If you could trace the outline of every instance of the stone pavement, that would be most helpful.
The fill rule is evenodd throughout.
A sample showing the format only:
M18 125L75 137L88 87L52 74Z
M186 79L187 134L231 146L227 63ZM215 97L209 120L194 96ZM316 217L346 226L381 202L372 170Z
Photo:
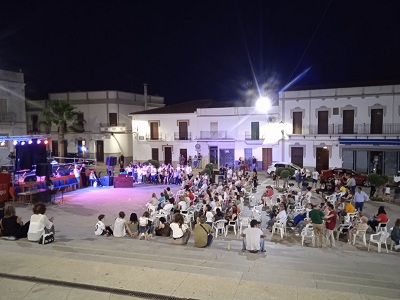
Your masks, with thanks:
M41 245L22 239L16 242L0 240L0 299L185 299L189 298L196 299L400 299L399 252L378 253L374 245L369 253L361 242L354 247L343 242L337 242L337 249L325 248L319 249L300 245L300 239L291 232L282 240L276 235L272 236L267 231L266 254L252 254L241 251L241 241L230 231L226 237L218 236L210 249L198 249L193 246L193 236L186 246L171 245L170 239L156 237L149 241L130 238L98 237L94 235L94 226L100 213L106 214L106 218L111 224L121 209L129 216L132 211L140 215L144 210L143 206L151 197L152 192L160 193L166 186L150 186L137 185L129 189L116 189L112 187L88 188L65 194L63 203L48 206L47 216L55 218L56 242L48 245ZM15 202L17 213L26 222L31 216L31 206ZM392 224L400 214L398 204L384 203ZM264 174L260 174L260 186L254 197L259 197L265 185L272 182ZM366 214L373 215L381 203L367 202ZM174 191L179 187L171 186Z

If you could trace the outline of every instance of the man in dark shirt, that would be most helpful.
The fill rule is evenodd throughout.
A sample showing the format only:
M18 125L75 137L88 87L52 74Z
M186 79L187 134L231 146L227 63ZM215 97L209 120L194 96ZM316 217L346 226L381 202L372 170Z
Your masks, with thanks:
M322 247L323 235L324 228L323 224L323 220L324 216L323 212L315 206L313 204L313 208L309 213L309 217L311 220L313 225L316 247Z

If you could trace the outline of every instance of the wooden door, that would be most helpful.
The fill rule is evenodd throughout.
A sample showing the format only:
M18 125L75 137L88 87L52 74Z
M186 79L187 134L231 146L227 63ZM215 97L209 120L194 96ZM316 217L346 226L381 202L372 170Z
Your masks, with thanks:
M328 111L318 111L318 134L328 134L328 118L329 114Z
M260 139L259 130L259 122L251 122L251 140L258 140Z
M104 141L102 140L96 140L96 160L99 162L104 162Z
M153 140L159 140L159 130L158 132L159 123L157 122L150 122L150 139Z
M272 163L272 148L263 148L262 151L262 170L267 170L268 168Z
M382 134L383 132L383 109L371 109L371 126L370 133L373 134Z
M302 134L302 112L293 112L293 134Z
M188 122L180 122L178 123L179 125L179 140L188 140Z
M354 134L354 110L344 110L343 113L343 134Z
M164 163L167 164L172 164L172 147L164 147Z
M291 162L294 164L300 166L298 167L303 167L303 157L304 159L303 147L292 147L291 150Z
M318 172L321 172L321 170L325 170L329 169L329 149L327 148L316 148L316 168Z

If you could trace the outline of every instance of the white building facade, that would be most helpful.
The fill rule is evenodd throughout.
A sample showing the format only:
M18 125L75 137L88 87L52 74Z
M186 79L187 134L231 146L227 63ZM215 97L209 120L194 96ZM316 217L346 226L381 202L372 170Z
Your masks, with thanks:
M2 137L16 136L25 135L27 131L26 123L25 104L25 86L23 73L19 72L13 72L2 70L0 70L0 165L10 165L11 161L7 157L13 149L13 145L8 141L2 140Z
M279 93L279 106L274 106L266 113L262 114L252 107L208 101L195 101L139 113L132 113L133 160L140 161L155 159L163 162L177 164L180 156L193 157L200 152L203 158L203 166L209 162L219 165L235 165L240 157L244 158L248 164L253 155L258 159L258 168L266 170L272 161L290 162L312 169L320 170L336 167L345 167L364 173L376 172L394 176L400 166L400 85L290 91Z
M162 107L165 105L163 97L130 93L118 91L92 91L90 92L51 93L48 100L28 101L27 106L28 133L43 133L45 129L41 122L42 118L41 113L46 105L51 101L68 101L74 106L79 114L78 117L86 121L83 127L83 133L76 133L70 132L65 135L67 147L65 147L65 153L60 156L66 156L69 154L78 154L90 158L95 158L100 162L104 162L107 156L119 156L123 153L128 161L133 153L132 144L132 124L129 112ZM58 134L57 129L53 126L51 130L51 138L52 142L49 148L53 156L58 156ZM86 152L81 150L86 148Z

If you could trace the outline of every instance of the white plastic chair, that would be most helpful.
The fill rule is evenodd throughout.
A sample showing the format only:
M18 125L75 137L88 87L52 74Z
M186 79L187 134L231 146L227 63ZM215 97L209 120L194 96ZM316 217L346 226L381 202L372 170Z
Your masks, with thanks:
M313 229L313 225L311 224L307 224L303 229L301 233L302 240L301 241L302 246L304 246L305 237L306 238L311 238L312 240L312 244L314 247L315 243L315 238Z
M337 229L336 232L337 230L337 241L339 241L339 237L341 233L344 233L344 230L350 230L351 223L343 223L345 224L340 224Z
M239 233L241 233L242 232L244 227L248 228L249 226L250 228L250 218L246 217L241 217L239 220Z
M282 219L284 220L277 220L274 224L272 228L272 235L276 232L274 231L279 231L282 240L283 238L283 236L286 235L286 219Z
M228 222L225 227L225 237L226 237L230 227L232 227L234 231L234 234L237 235L237 229L236 231L237 226L237 222L236 220L234 221L228 221Z
M368 246L368 252L370 249L370 244L372 243L377 244L378 248L378 252L381 252L381 245L384 244L385 244L386 250L388 254L388 249L386 240L390 235L388 232L382 231L375 234L371 234Z
M215 222L214 221L212 228L213 226L213 228L215 232L215 237L219 237L218 236L219 231L221 231L221 235L224 235L225 233L225 223L228 221L224 220L219 220Z
M355 234L353 236L353 245L355 245L356 239L358 237L362 237L364 245L367 246L366 239L366 231L361 231L357 230Z
M379 232L383 231L387 232L387 228L388 224L390 221L390 219L388 219L388 221L383 223L379 223L377 228L377 232ZM381 226L384 225L386 226Z

